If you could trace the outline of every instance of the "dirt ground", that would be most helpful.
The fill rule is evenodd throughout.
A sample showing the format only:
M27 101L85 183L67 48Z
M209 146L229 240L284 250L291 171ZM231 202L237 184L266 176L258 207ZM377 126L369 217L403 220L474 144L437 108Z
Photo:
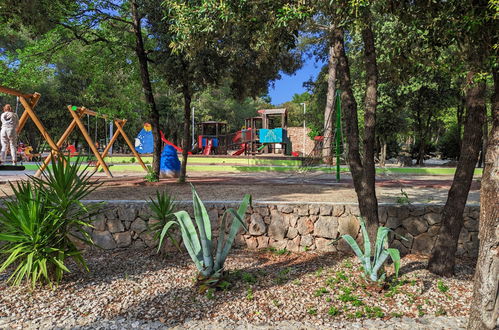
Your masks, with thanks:
M335 174L313 173L286 173L264 172L257 173L191 172L188 181L195 185L202 199L206 201L225 200L240 200L245 193L250 193L254 200L261 201L330 202L357 202L357 197L353 187L351 176L343 173L339 183L336 183ZM178 200L190 200L192 196L189 183L180 184L174 179L164 179L156 183L144 182L143 173L115 173L115 177L111 179L99 174L99 179L104 184L87 198L93 200L145 200L154 195L156 191L168 191ZM411 202L432 203L444 203L453 178L452 176L442 175L429 176L415 175L411 176L403 175L381 175L377 177L377 194L379 202L393 203L405 193ZM26 178L25 173L10 173L0 176L0 191L5 195L10 195L11 191L7 181L17 180ZM467 203L478 203L480 186L478 177L473 182Z

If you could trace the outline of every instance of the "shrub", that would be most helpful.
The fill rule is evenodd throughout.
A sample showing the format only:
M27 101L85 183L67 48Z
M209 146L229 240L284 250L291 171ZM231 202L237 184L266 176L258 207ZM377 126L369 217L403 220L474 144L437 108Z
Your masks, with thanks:
M80 170L81 160L77 160L72 164L65 158L53 160L51 166L43 173L41 178L30 177L30 181L21 181L10 185L13 191L13 197L6 200L3 208L0 208L0 272L6 271L9 266L14 268L8 282L18 286L25 278L33 287L40 281L48 284L57 283L62 279L63 273L69 271L65 264L66 258L71 258L84 269L88 270L86 263L74 242L75 238L87 244L93 244L90 236L85 229L92 226L86 221L97 210L98 205L91 208L81 203L81 199L98 187L97 181L90 181L92 174L84 169Z
M375 244L375 249L374 256L371 256L371 249L370 240L363 220L361 220L361 227L364 243L364 251L362 251L355 240L349 235L343 235L342 237L351 247L360 261L362 265L365 277L372 281L385 280L386 274L382 267L389 255L394 263L395 277L398 277L398 273L400 265L400 254L398 250L394 248L385 248L388 242L388 233L392 230L382 226L378 228L376 241Z
M152 167L153 166L147 166L147 173L144 178L147 182L158 182L159 180L158 176L157 176Z
M149 226L149 229L153 234L154 239L159 241L158 248L158 252L160 251L163 241L166 235L170 239L177 248L179 248L179 246L175 239L172 236L169 231L176 218L174 212L177 206L173 198L166 192L156 192L156 201L151 198L148 204L149 207L153 213L155 218L158 222L155 223ZM171 224L167 226L168 222Z

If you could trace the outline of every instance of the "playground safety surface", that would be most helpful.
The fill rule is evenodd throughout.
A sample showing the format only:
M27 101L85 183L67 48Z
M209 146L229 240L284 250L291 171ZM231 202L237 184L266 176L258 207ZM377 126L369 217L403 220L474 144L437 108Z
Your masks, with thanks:
M123 173L115 172L115 178L108 178L100 174L96 174L104 184L87 198L94 200L144 200L155 195L155 192L165 190L174 195L177 200L188 200L192 198L189 182L195 185L202 199L207 201L222 200L240 200L245 193L251 193L254 200L265 201L323 202L336 202L357 203L357 197L353 188L352 177L348 174L342 174L340 182L336 182L334 173L286 173L264 172L255 173L193 172L189 173L188 183L177 183L175 178L161 180L155 183L146 182L143 178L144 174L129 172ZM394 203L406 193L411 203L445 203L453 177L449 175L392 175L378 175L376 185L379 202ZM2 172L0 176L0 190L9 195L11 190L6 182L26 178L25 172L8 173ZM473 182L467 203L478 203L480 184L476 177Z

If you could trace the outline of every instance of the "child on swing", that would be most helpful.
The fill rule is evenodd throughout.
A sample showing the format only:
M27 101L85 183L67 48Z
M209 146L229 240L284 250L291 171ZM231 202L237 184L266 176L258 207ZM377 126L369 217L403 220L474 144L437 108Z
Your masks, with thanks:
M16 152L17 148L17 129L19 121L17 114L13 112L10 104L6 104L3 108L3 112L0 117L1 124L2 124L0 132L1 149L0 160L0 164L6 160L6 153L9 146L10 146L10 152L12 159L12 164L15 165L17 164L17 156Z

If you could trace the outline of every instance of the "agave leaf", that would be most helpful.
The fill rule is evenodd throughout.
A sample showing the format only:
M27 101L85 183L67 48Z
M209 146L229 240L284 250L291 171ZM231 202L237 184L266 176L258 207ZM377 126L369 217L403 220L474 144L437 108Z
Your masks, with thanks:
M233 244L235 238L238 233L241 226L242 221L243 221L239 215L234 209L230 208L225 211L233 216L233 220L231 224L227 238L220 258L218 268L222 268L227 257ZM215 269L216 272L219 269Z
M365 266L365 269L371 269L371 249L370 240L366 227L365 222L363 218L362 217L360 221L361 223L361 229L363 237L364 245L364 254L365 258L367 258Z
M384 249L385 240L387 239L387 236L390 230L389 228L385 227L379 227L377 233L376 241L375 246L375 260L379 259L381 255L381 253Z
M228 215L227 211L225 211L222 217L222 220L221 225L219 230L219 234L215 258L214 269L215 271L222 268L222 266L225 260L222 260L222 254L225 237L225 233L226 223Z
M251 204L251 195L246 194L243 199L242 203L239 207L237 212L231 208L227 209L226 211L233 215L233 219L227 240L224 247L220 261L220 267L222 267L229 253L235 238L241 226L242 226L246 232L248 230L243 218L249 205Z
M171 226L178 223L175 221L168 221L164 226L162 230L159 238L159 242L157 251L159 252L161 248L164 238Z
M199 196L196 191L193 185L191 183L192 196L193 194L194 217L199 231L199 235L201 243L203 256L204 264L206 268L206 272L211 273L213 268L212 246L211 225L209 217L205 207Z
M362 262L363 264L364 255L357 243L350 235L346 234L344 235L342 235L342 237L350 246L356 255Z
M383 250L380 255L380 256L376 261L376 263L372 269L372 271L370 275L370 279L373 281L377 281L378 279L378 272L386 260L389 255L387 251L385 250Z
M398 277L398 275L400 267L400 251L394 248L389 248L387 250L394 264L395 277Z
M183 211L179 211L174 214L178 220L184 244L191 258L200 272L204 271L204 267L201 250L201 245L200 245L198 236L193 224L192 220L187 212Z

